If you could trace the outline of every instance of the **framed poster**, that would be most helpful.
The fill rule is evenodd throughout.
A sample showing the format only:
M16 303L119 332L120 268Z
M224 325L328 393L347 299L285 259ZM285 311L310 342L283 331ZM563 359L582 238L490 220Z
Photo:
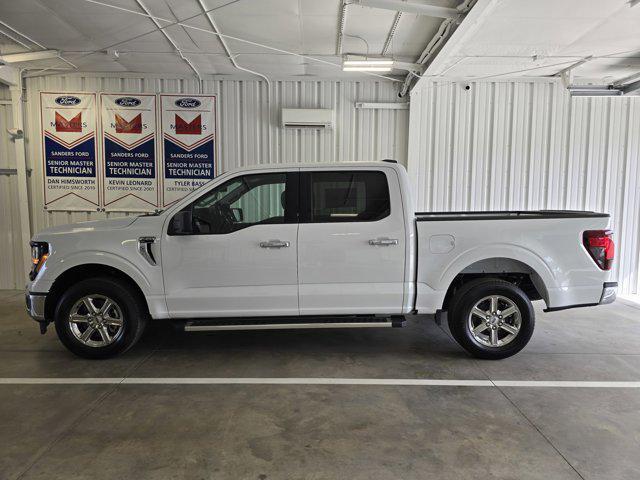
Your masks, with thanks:
M217 149L216 120L216 95L190 95L160 94L161 110L161 122L163 153L163 173L162 177L163 207L170 206L192 191L213 179L216 173Z
M159 205L159 196L157 158L156 94L121 94L101 93L100 97L102 152L102 175L103 203L105 211L154 211Z
M43 173L44 209L51 210L86 211L99 209L100 203L97 167L96 136L96 93L62 93L40 92L40 103Z

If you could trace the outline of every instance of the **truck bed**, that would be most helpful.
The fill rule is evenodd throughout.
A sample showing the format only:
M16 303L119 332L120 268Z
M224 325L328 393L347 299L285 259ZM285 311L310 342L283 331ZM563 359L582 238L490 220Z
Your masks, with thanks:
M417 212L415 216L417 239L417 287L416 310L422 313L430 313L441 305L447 290L458 275L469 274L474 275L507 272L520 272L529 275L549 309L576 305L597 303L602 293L604 273L597 266L583 245L583 232L589 230L605 230L609 222L608 214L589 211L557 210L538 210L531 211L422 212Z

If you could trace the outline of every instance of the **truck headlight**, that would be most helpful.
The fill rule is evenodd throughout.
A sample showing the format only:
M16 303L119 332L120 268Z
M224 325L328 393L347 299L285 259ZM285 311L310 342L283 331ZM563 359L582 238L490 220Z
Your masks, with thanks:
M30 280L34 280L48 257L49 253L49 245L45 242L30 242L31 250L31 255L32 267L31 271L29 275Z

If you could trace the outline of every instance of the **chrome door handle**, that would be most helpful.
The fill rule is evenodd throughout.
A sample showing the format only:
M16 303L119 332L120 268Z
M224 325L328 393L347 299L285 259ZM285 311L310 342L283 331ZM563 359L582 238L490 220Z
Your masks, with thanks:
M285 248L290 246L290 242L286 241L278 240L271 240L267 241L261 242L259 244L261 248Z
M387 246L396 245L400 244L398 239L393 239L385 237L382 237L378 238L369 240L369 245L374 246Z

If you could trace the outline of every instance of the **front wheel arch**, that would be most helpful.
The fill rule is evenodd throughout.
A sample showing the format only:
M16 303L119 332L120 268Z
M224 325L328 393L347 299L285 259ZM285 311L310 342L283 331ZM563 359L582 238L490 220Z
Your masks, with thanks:
M91 278L106 277L111 278L125 285L131 289L145 314L149 315L149 308L144 293L136 281L124 272L116 268L107 265L90 263L72 267L62 273L54 282L46 297L45 304L45 319L50 322L54 320L55 310L62 295L73 285L77 283Z

